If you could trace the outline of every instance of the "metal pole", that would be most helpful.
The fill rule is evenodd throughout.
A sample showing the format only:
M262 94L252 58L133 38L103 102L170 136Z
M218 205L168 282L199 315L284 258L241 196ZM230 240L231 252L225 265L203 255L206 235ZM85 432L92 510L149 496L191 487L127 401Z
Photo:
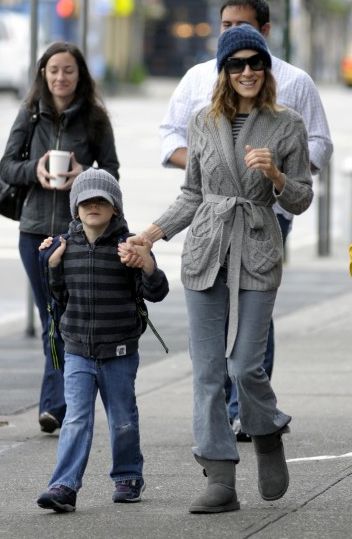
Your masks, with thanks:
M30 67L28 75L28 86L33 81L36 67L38 44L38 0L31 0L30 36ZM35 336L34 315L34 307L33 294L29 280L27 283L27 313L25 334L31 337Z
M330 209L331 187L331 168L329 163L326 168L321 171L319 175L318 204L318 256L326 256L330 255Z
M31 83L34 77L37 59L38 41L38 0L31 0L31 11L30 26L31 24L30 33L30 63L29 82Z
M291 48L290 27L291 13L290 0L285 0L285 23L283 36L283 40L285 59L288 62L292 61L291 60Z
M88 20L89 0L81 0L80 21L79 29L80 47L83 54L86 59L87 57L87 42Z

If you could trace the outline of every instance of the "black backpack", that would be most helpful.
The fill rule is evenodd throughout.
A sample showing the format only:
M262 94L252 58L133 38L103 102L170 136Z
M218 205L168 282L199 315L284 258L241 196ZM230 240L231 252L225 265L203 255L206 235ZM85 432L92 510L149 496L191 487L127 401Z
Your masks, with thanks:
M53 252L60 246L60 236L55 236L50 247L39 251L39 264L41 277L45 290L47 301L47 309L49 318L48 329L48 333L50 348L50 352L53 365L55 369L63 369L64 359L63 355L64 351L63 342L59 327L61 317L64 311L64 309L52 295L49 283L48 261ZM135 275L132 269L128 268L129 283L136 302L137 310L141 323L142 333L144 333L148 325L160 343L167 354L169 349L149 318L147 307L143 297L137 293ZM67 240L69 237L69 233L60 235ZM126 237L122 237L117 243L125 241Z

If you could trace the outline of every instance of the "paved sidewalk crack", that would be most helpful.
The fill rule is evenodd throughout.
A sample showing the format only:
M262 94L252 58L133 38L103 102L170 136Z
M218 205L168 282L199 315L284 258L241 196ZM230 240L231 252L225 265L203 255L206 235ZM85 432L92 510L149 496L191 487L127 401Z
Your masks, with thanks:
M290 509L282 512L276 516L272 518L268 517L269 520L267 522L257 525L257 527L245 535L241 536L241 539L249 539L255 536L267 528L271 526L286 517L293 514L299 512L303 508L316 499L321 496L334 487L352 475L352 466L348 466L338 477L323 488L321 488L314 493L301 503Z

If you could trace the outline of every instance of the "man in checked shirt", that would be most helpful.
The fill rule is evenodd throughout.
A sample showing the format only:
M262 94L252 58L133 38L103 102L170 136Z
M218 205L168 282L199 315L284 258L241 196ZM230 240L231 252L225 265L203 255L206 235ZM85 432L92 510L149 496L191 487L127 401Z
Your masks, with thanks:
M272 71L277 83L277 102L300 113L307 129L311 172L316 174L328 165L333 149L328 123L318 91L311 77L304 71L272 55ZM188 70L172 94L166 114L160 127L160 132L162 143L162 165L168 167L185 168L187 156L187 127L192 114L210 103L213 89L217 76L216 59L196 65ZM220 29L221 33L232 27L245 23L251 24L266 38L270 33L270 13L268 3L264 0L229 0L220 7L221 24ZM250 437L241 431L240 421L238 417L237 386L233 384L231 388L227 388L229 418L239 441L251 441ZM274 358L274 332L273 321L271 321L265 358L263 366L269 378L271 378ZM292 215L276 205L275 210L282 233L284 247L292 223Z

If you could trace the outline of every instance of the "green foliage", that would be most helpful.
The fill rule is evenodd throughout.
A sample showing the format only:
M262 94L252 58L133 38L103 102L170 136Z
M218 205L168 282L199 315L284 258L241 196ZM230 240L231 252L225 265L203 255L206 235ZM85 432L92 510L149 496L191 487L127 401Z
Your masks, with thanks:
M336 15L346 15L352 8L352 4L351 0L304 0L304 3L307 10L312 16L317 15L335 14Z
M326 9L334 13L342 15L345 15L351 8L352 7L351 2L347 2L346 0L325 0L327 5L326 4Z
M136 64L131 67L126 75L122 76L118 71L110 66L106 66L104 75L103 79L103 83L107 88L114 89L121 83L129 83L134 85L138 85L142 83L145 79L147 75L147 72L143 64Z
M111 95L112 95L117 91L118 83L119 78L117 72L111 66L107 65L105 68L105 70L103 78L101 82L105 92Z
M117 69L110 66L106 66L104 76L101 81L101 85L104 93L108 95L115 95L118 93L131 93L138 92L140 86L144 81L147 76L147 72L144 66L140 64L134 64L123 76Z
M145 79L147 75L147 73L144 65L142 64L135 64L131 69L129 73L128 80L131 83L137 85L141 84Z

